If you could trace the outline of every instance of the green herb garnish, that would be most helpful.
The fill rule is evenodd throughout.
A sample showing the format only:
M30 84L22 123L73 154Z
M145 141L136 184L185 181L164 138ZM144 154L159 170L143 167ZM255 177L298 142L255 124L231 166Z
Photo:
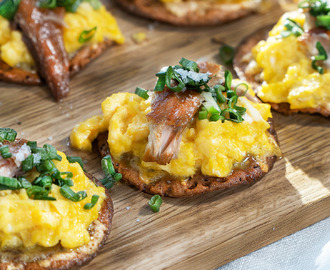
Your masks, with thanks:
M105 178L102 179L101 182L105 187L109 189L117 182L122 178L122 175L120 173L116 173L116 172L113 165L112 160L110 155L108 155L104 157L101 162L102 169L105 175Z
M0 190L5 190L7 189L12 190L21 188L21 184L19 182L16 178L6 177L4 176L0 176Z
M328 30L330 30L330 3L326 0L306 0L299 3L298 7L304 9L309 9L309 12L312 16L316 17L316 26L320 26L324 27Z
M89 30L86 30L81 33L78 40L80 44L81 43L85 43L91 40L95 34L97 29L97 26L95 26L95 27Z
M45 8L50 8L63 7L67 10L66 11L73 13L76 12L79 6L82 2L86 2L88 3L92 6L94 10L98 10L102 5L102 3L98 0L39 0L37 3L38 6Z
M157 212L159 212L160 208L160 207L162 203L163 202L161 197L158 195L154 195L149 201L149 203L148 203L152 211L156 213Z
M7 159L11 157L12 157L12 155L9 151L9 147L7 146L4 146L0 147L0 153L3 158L3 159Z
M79 6L82 2L86 2L88 3L92 6L94 10L98 10L102 5L102 3L98 0L38 0L36 3L37 6L43 8L53 9L57 7L64 7L68 12L72 12L72 13L76 12ZM18 9L21 0L2 0L0 3L0 16L1 16L9 20L13 19Z
M91 203L87 203L84 205L84 209L89 210L95 206L98 201L99 197L98 195L93 195L91 199Z
M148 96L147 90L143 89L144 88L137 87L135 91L135 95L136 94L144 99L148 99L149 98L149 94Z
M199 72L198 64L196 62L183 58L181 58L179 65L166 67L155 75L159 78L153 91L163 91L166 87L175 92L182 92L187 89L199 92L204 100L198 115L199 120L209 119L211 121L232 121L238 123L244 121L242 116L246 113L246 109L237 105L239 96L238 96L236 91L238 86L244 85L246 88L246 92L248 88L247 84L240 84L233 90L231 89L232 85L232 75L230 71L225 71L225 80L223 84L219 84L212 87L208 86L208 83L212 77L211 78L211 73L203 73ZM146 90L142 89L143 91L141 92L137 90L135 94L144 95Z
M328 59L327 53L326 52L324 48L319 41L316 43L316 47L319 53L317 56L313 56L312 59L312 65L313 69L317 70L321 75L322 73L323 75L324 71L323 67L317 65L316 61L323 61Z
M54 160L62 161L62 157L57 154L56 148L46 143L43 147L38 147L36 141L31 141L26 144L30 147L32 154L27 157L22 163L22 169L25 173L35 169L40 173L31 183L23 176L16 178L6 177L0 176L0 190L8 190L25 189L29 198L35 200L56 200L56 198L50 197L48 195L52 188L52 185L56 185L60 187L60 193L66 198L76 202L80 201L87 197L87 195L85 191L74 192L70 187L75 186L72 180L73 176L73 172L60 172L53 161ZM2 140L14 141L17 135L16 131L10 129L0 128L0 133ZM69 162L77 162L82 166L83 164L81 158L77 157L68 157ZM2 146L0 149L0 153L5 155L8 154L9 146ZM118 179L118 175L114 174L114 179Z
M219 53L219 55L222 62L226 65L231 65L233 64L233 60L235 55L235 49L232 47L228 45L224 45L220 48Z
M9 20L12 20L19 6L20 2L20 0L4 0L0 2L0 16L1 16Z
M42 8L44 8L53 9L57 7L57 1L55 0L41 0L37 2L37 5Z
M67 185L65 185L60 188L60 193L66 198L74 202L78 202L86 198L87 196L86 192L84 191L80 191L76 193Z
M292 35L296 36L297 37L301 36L304 32L303 28L297 23L293 20L288 18L284 21L284 26L288 29L281 32L281 36L284 38L289 36Z
M8 128L0 128L0 142L4 141L4 140L12 142L16 139L17 133L15 130Z
M49 190L42 188L44 187L36 186L32 186L28 188L27 188L26 192L27 192L28 197L35 200L45 200L56 201L56 198L48 196L49 192Z
M67 159L69 162L70 163L76 163L76 162L80 165L82 169L84 169L84 165L83 161L81 157L73 156L68 156Z

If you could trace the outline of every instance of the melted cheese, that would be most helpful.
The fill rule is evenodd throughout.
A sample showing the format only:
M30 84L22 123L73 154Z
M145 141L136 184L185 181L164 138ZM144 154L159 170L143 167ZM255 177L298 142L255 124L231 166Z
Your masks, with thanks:
M267 119L271 117L270 106L266 104L256 104L249 101L244 97L240 98L239 106L248 107L247 111L248 115L242 116L250 120L238 124L228 121L211 122L207 120L197 121L190 127L185 129L180 146L178 157L165 166L154 162L141 162L148 139L149 129L146 115L151 109L150 103L151 99L145 100L134 94L126 93L118 93L109 97L102 103L103 117L98 118L100 122L105 121L109 132L108 142L111 153L116 160L120 160L125 153L131 152L139 159L138 164L144 181L149 183L156 174L152 172L167 172L179 178L184 179L195 174L200 169L204 175L223 177L228 176L232 171L234 164L242 162L249 155L256 157L265 157L279 154L279 150L267 132L269 126ZM73 129L70 139L72 146L83 149L85 145L91 145L90 136L85 134L93 134L92 139L95 134L103 131L103 124L95 124L96 117L93 117L79 124Z
M77 192L83 190L87 191L87 198L79 202L73 202L63 197L60 193L58 186L53 185L49 196L55 197L57 201L46 201L29 199L25 189L14 191L0 191L0 249L32 248L36 246L49 247L55 246L59 243L65 248L75 248L87 244L90 240L90 236L88 232L88 228L91 223L98 218L99 211L106 196L104 188L98 187L86 177L82 169L78 163L69 163L63 153L58 152L62 157L62 161L53 161L61 172L72 172L74 185L71 189ZM90 210L84 210L84 205L91 201L92 195L100 195L98 203ZM29 178L31 181L35 175L32 172Z
M64 17L65 26L63 33L64 43L66 51L70 54L73 54L87 43L80 43L79 38L82 32L89 30L97 26L97 29L92 39L87 44L94 44L102 42L106 39L113 41L120 44L124 42L124 38L120 30L114 17L102 5L98 10L94 10L90 4L85 2L80 5L75 13L71 13L67 12ZM0 16L0 56L2 60L12 67L34 67L34 62L25 44L22 40L22 34L18 31L13 31L9 28L9 21Z
M286 102L290 104L291 109L314 108L322 106L330 109L330 71L326 69L323 75L320 74L312 68L312 60L307 54L303 45L296 36L291 36L284 38L279 37L281 33L285 28L283 23L286 18L290 18L303 26L305 19L305 15L298 12L291 12L283 15L283 16L269 34L269 38L265 41L260 42L252 49L253 56L259 67L262 68L262 75L264 82L261 89L257 94L263 101L268 102L279 103Z

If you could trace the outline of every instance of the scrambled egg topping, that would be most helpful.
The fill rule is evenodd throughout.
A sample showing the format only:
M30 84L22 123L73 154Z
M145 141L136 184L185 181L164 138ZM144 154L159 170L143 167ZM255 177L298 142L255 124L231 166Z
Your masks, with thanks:
M255 0L159 0L163 2L167 10L173 14L179 17L185 16L188 12L196 12L200 14L204 14L207 10L212 9L218 9L216 8L224 9L227 11L229 10L233 12L237 12L241 8L249 8L247 9L256 8L260 8L260 9L264 8L264 3L260 3L267 1Z
M34 65L34 62L25 44L22 39L22 33L19 31L13 31L10 29L10 25L8 20L0 16L0 55L1 59L9 65L9 66L16 67L23 63L29 66Z
M143 180L147 183L152 181L153 171L165 171L183 180L193 175L199 170L205 175L224 177L229 175L235 165L242 162L249 155L256 157L272 156L279 151L274 142L270 139L267 131L269 127L267 120L271 115L269 104L256 104L249 101L244 97L239 98L238 105L247 108L248 115L243 116L246 120L239 124L228 121L211 122L207 120L198 120L192 125L186 128L183 134L178 157L166 165L160 165L155 162L141 162L148 140L149 128L146 116L151 110L151 98L146 100L134 94L126 93L119 93L107 98L102 104L103 116L95 116L79 124L73 129L70 139L72 146L84 150L91 150L91 144L100 132L109 131L108 143L112 155L116 160L120 160L123 154L131 152L140 159L138 163Z
M240 3L249 1L251 0L205 0L202 2L208 2L220 4L227 4ZM198 0L167 0L160 0L161 2L168 3L172 3L189 2L198 2Z
M88 232L89 225L98 218L98 214L106 195L103 187L98 187L86 177L82 169L78 163L69 163L66 158L65 153L57 152L62 157L62 161L53 160L60 172L72 172L74 185L71 189L77 192L83 190L87 191L87 198L79 202L73 202L60 195L59 186L53 185L49 196L56 197L56 201L33 200L28 197L25 189L14 191L5 190L0 192L0 249L34 248L37 245L44 247L52 247L59 243L65 248L75 248L87 244L90 240L90 236ZM84 205L91 201L92 195L100 195L99 200L95 206L89 210L84 210ZM30 176L31 180L34 179L33 172Z
M63 33L64 37L64 43L66 51L70 54L74 53L87 43L80 43L79 38L82 32L90 30L96 26L98 27L92 39L87 42L94 44L102 42L106 39L114 41L120 44L124 42L124 38L120 30L114 17L108 12L104 6L101 6L98 10L94 10L90 4L85 2L80 4L80 5L75 13L66 12L64 19L65 25ZM12 31L9 25L9 21L0 16L0 56L2 60L12 67L29 66L33 66L34 62L25 44L22 40L22 33L19 31Z
M324 74L322 75L312 68L312 59L307 55L306 50L298 38L292 35L285 38L281 38L280 33L286 29L283 24L286 18L289 18L303 26L305 21L305 14L298 12L291 12L283 15L282 17L269 34L269 38L265 41L260 41L253 49L252 54L257 64L262 70L262 75L264 82L261 89L257 94L261 99L266 102L280 103L285 102L290 104L291 109L314 108L321 106L329 107L330 101L330 71L326 70Z

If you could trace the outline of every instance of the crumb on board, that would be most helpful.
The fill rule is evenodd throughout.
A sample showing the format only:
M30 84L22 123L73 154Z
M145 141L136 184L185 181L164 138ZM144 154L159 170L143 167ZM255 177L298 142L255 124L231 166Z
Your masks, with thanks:
M132 35L132 39L136 44L140 44L145 41L147 40L147 36L145 32L140 32L136 33Z

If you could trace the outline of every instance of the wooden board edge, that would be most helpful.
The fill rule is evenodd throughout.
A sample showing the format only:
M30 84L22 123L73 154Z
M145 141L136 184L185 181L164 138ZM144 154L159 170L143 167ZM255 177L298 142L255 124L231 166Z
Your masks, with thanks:
M330 196L329 196L320 200L316 203L314 202L308 205L304 205L298 210L282 216L253 229L245 233L241 233L231 239L205 251L197 254L193 256L167 268L168 269L194 269L194 266L199 265L202 261L204 269L215 269L237 259L266 246L316 223L330 216ZM232 248L227 248L229 244ZM214 256L214 254L218 254L218 256ZM329 209L326 211L323 209Z

